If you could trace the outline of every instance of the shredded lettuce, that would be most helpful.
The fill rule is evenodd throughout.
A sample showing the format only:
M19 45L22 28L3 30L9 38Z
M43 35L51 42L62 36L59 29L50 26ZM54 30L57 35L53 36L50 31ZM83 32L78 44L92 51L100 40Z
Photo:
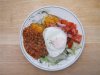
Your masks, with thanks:
M70 48L69 50L67 45L63 53L56 57L52 57L48 55L49 56L42 57L39 59L40 63L41 63L45 62L50 64L51 65L55 65L59 63L61 61L67 58L69 54L74 54L75 55L76 50L82 47L78 44L77 43L73 43L73 45L71 49Z
M67 48L67 50L70 54L74 54L75 55L77 50L82 47L79 45L81 44L78 44L74 42L72 48L70 49Z

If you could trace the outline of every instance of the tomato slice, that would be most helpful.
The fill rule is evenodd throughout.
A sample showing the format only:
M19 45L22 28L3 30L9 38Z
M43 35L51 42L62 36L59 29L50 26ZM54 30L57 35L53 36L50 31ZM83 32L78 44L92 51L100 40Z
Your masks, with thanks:
M67 26L64 27L64 28L66 32L69 32L70 30L71 29Z
M76 24L72 23L74 22L69 22L66 20L62 19L60 20L61 24L65 24L67 26L63 27L62 26L62 31L63 29L66 33L67 31L68 36L68 40L67 45L68 43L68 48L71 48L73 44L73 41L77 43L80 43L82 38L82 35L78 34L78 31L76 27ZM70 39L69 40L69 38L70 38Z
M72 22L68 22L67 25L72 28L76 28L76 25Z
M63 24L67 25L68 23L68 21L63 19L60 20L61 24Z
M70 30L71 35L73 35L73 36L78 34L78 30L74 28Z
M76 29L77 31L76 26L75 24L71 22L67 22L66 26L65 27L66 32L71 33L72 32L74 34L77 32Z
M68 38L67 45L68 43L68 48L72 48L73 42L74 41L70 38Z
M78 34L72 37L73 41L75 41L75 42L80 44L80 43L82 39L82 35Z

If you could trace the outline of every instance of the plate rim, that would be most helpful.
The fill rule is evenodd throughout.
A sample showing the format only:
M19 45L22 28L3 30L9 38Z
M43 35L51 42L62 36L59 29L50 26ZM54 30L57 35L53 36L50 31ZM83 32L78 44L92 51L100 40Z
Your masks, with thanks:
M48 6L44 6L37 9L36 9L29 14L24 21L20 29L20 34L19 38L20 44L20 48L22 53L29 62L36 67L43 70L48 71L55 71L62 70L70 66L76 62L78 60L82 53L84 49L85 45L85 32L82 24L76 15L77 14L75 14L67 8L60 6L53 6L55 5L51 6L50 5ZM51 8L51 7L55 8L59 8L64 10L68 12L75 17L78 22L79 23L82 30L83 40L82 44L82 48L77 56L76 58L75 56L75 58L72 63L70 63L67 67L67 65L61 68L54 69L50 69L42 67L34 63L28 58L23 49L22 46L23 41L22 40L22 35L23 27L27 19L34 13L44 8Z

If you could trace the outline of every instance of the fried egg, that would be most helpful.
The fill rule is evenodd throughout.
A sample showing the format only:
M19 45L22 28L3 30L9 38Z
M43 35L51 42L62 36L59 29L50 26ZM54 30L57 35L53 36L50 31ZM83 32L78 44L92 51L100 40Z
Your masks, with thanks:
M68 34L64 33L65 32L60 29L61 28L55 27L50 27L46 28L43 32L43 35L46 47L48 52L51 57L56 57L62 53L65 49L67 40L67 35Z

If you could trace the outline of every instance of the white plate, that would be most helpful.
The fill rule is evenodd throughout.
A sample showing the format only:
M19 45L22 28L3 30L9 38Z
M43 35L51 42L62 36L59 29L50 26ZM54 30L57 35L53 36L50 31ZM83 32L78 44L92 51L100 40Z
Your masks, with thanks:
M72 12L65 8L56 6L45 6L47 7L43 7L37 10L36 10L30 14L24 22L21 28L20 35L20 45L22 52L29 62L33 65L41 69L49 71L54 71L61 70L68 67L74 63L79 57L81 54L84 47L85 41L85 37L84 39L85 36L84 31L82 25L79 20L76 16L76 15L72 13ZM55 15L62 18L72 22L76 24L78 29L80 33L81 35L82 33L82 40L80 44L81 44L82 48L81 48L77 50L75 55L71 56L70 56L65 60L61 61L59 64L51 66L47 66L49 65L44 63L42 64L38 61L31 57L26 51L23 44L23 39L22 32L23 34L23 29L29 25L34 20L34 16L38 13L42 11L44 11L44 10L50 13L51 14Z

